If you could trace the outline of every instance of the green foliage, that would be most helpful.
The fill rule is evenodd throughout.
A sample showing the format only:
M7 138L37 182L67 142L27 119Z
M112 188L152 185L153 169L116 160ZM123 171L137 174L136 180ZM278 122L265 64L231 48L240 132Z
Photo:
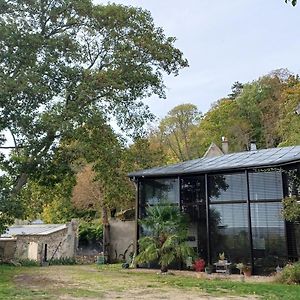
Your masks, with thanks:
M192 104L182 104L175 107L168 112L167 116L160 121L159 128L159 133L161 137L162 143L168 145L169 152L169 156L173 157L173 161L182 161L194 158L195 156L190 146L192 129L194 128L201 118L201 114L198 110L196 106Z
M0 71L0 132L7 132L13 137L13 148L8 157L0 156L0 167L9 177L10 184L4 201L12 203L16 196L29 180L36 181L46 186L53 186L72 173L71 164L83 155L90 161L98 155L95 167L101 181L107 186L105 198L108 206L110 201L116 201L112 206L122 202L129 195L128 182L124 182L124 170L119 168L120 162L119 154L123 151L123 146L111 145L118 140L115 136L111 139L112 134L105 134L112 130L108 124L114 119L126 135L137 136L143 129L143 125L153 117L148 108L141 100L155 94L165 98L163 74L177 75L179 70L189 65L180 50L174 47L175 38L166 36L161 28L155 26L149 12L144 9L113 4L103 5L95 5L89 0L57 0L33 1L1 0L0 27L1 36L0 45L0 59L2 63ZM58 210L62 207L57 199L54 206ZM81 144L91 151L82 152ZM1 144L7 138L1 135ZM8 213L13 215L13 210L9 209ZM92 151L94 144L96 149Z
M279 110L280 108L280 117L278 121L278 130L281 141L279 146L283 146L300 145L300 116L295 113L296 108L299 104L300 90L300 83L296 81L292 81L289 85L287 89L283 92L283 96L284 100L281 104Z
M224 135L229 141L229 150L234 152L244 150L248 145L251 133L251 126L247 120L241 116L239 105L236 100L222 99L217 102L205 116L198 126L193 135L194 138L192 142L194 144L194 148L198 147L199 156L203 155L211 143L213 142L221 146L221 139Z
M286 265L281 272L278 277L278 281L282 283L291 284L300 284L300 262L295 262L297 263Z
M14 200L16 201L7 201L7 197L9 194L9 189L10 181L7 176L3 175L1 176L0 177L0 234L4 232L7 227L11 224L12 224L15 218L19 218L23 215L22 214L24 208L24 204L19 197Z
M283 216L285 220L293 222L294 221L299 221L300 219L300 206L299 199L295 196L290 196L292 197L287 197L283 199Z
M285 3L289 3L289 2L294 6L296 6L297 2L297 0L285 0Z
M29 267L33 267L40 266L40 265L36 260L30 259L24 259L17 261L22 265L20 266Z
M263 76L256 80L248 83L243 83L235 82L232 87L232 92L228 98L224 98L217 101L207 113L201 118L195 118L183 132L180 118L170 116L172 109L159 125L161 131L155 132L157 139L161 138L163 146L164 161L168 163L195 158L202 157L212 142L221 147L221 139L224 135L229 141L229 152L245 151L249 149L250 142L254 140L259 148L267 148L281 146L296 145L300 143L300 116L294 113L299 104L300 86L298 74L295 76L285 69L282 69L274 71L267 75ZM175 112L181 111L185 111L185 104L174 108ZM188 109L190 104L186 104L188 112L192 111ZM148 141L153 144L153 138ZM184 142L186 136L188 143ZM188 147L184 147L187 143Z
M98 241L103 239L103 226L99 221L93 220L95 221L86 222L88 221L81 221L79 225L79 242L81 243L85 243Z
M242 93L244 85L238 81L234 82L231 88L231 92L228 96L231 100L235 99Z
M29 181L27 185L23 189L18 197L23 200L24 206L23 217L32 220L39 218L42 218L45 223L64 223L70 221L75 215L71 202L72 189L75 183L75 179L74 176L69 176L52 185L45 185L45 183L41 181Z
M63 258L53 259L49 260L49 265L75 265L76 263L76 262L75 258L67 257L61 257Z
M189 247L186 242L187 234L187 221L180 211L178 207L167 203L162 203L149 207L146 210L146 217L140 221L140 222L147 234L147 235L139 239L139 253L136 258L136 263L142 263L156 261L160 264L162 273L163 272L167 271L168 265L177 259L185 259L190 256L194 255L192 248Z
M166 164L167 160L166 159L167 155L164 150L164 148L159 138L156 134L156 132L151 132L146 136L135 139L133 144L129 146L127 151L126 158L128 165L128 170L132 171L149 168L157 166Z

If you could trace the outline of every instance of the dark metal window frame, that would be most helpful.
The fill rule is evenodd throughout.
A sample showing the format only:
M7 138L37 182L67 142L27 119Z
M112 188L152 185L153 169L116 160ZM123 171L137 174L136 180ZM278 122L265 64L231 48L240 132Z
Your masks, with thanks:
M254 267L253 244L253 240L251 218L251 203L264 203L281 202L283 199L266 199L250 200L249 173L258 172L268 172L268 168L250 168L248 169L243 169L220 172L220 170L215 172L205 173L197 173L185 174L170 176L151 176L144 178L142 177L137 180L138 184L137 199L138 206L137 204L137 216L140 216L140 209L145 207L145 205L141 205L141 185L144 180L151 179L178 179L178 201L180 209L182 210L183 202L182 204L181 189L181 180L187 177L200 176L204 176L205 194L206 216L207 249L207 259L209 263L212 263L211 250L211 238L209 220L210 220L209 209L211 204L234 204L245 203L247 204L248 226L248 234L250 249L250 261L253 269ZM229 174L239 174L246 177L246 184L247 198L246 200L224 201L216 201L210 202L208 188L208 176L213 175L226 175ZM270 171L275 170L281 172L282 180L282 187L283 198L286 194L286 188L285 184L283 168L279 167L271 168ZM292 164L287 166L289 168L295 166L296 168L299 164ZM137 225L137 238L139 238L139 225ZM286 239L286 246L288 250L288 244ZM285 232L286 230L286 221L285 223ZM177 205L176 202L172 204Z

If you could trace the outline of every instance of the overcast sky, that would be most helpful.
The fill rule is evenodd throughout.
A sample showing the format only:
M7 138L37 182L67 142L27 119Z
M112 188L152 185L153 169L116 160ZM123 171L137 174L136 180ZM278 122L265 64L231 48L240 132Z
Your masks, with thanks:
M153 98L146 101L154 114L160 117L164 116L170 109L179 104L188 102L196 104L202 112L206 112L214 101L227 95L230 91L232 83L236 81L249 82L275 69L286 68L295 73L300 73L300 4L295 7L285 4L284 0L185 0L116 0L111 2L142 7L150 11L157 26L164 28L166 34L177 38L176 46L183 51L184 55L189 61L190 67L180 72L179 76L166 78L167 89L167 100L160 100ZM95 3L107 3L110 1L94 0Z

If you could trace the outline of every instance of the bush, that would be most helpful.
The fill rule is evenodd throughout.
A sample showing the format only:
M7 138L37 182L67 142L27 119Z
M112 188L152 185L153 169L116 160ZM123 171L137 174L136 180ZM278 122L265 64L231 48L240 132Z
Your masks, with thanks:
M278 281L282 283L291 284L300 284L300 262L297 262L293 264L286 265L278 276Z
M31 267L40 266L39 262L35 260L29 259L21 259L23 260L19 260L20 265L22 266Z
M76 262L75 258L64 257L62 258L49 260L49 265L75 265L76 263Z
M295 196L290 196L292 197L287 197L283 199L283 216L285 220L292 222L296 221L300 221L300 208L299 199Z
M99 241L103 239L103 227L101 223L94 221L95 222L90 222L82 221L79 226L79 244L87 244L90 242L95 242Z

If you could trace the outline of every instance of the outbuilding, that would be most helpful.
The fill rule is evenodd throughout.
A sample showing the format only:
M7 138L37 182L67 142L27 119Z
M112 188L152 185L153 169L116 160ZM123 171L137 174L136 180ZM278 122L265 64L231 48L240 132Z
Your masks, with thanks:
M40 263L47 263L49 260L65 258L75 258L78 240L77 227L77 222L74 220L66 224L44 224L22 225L14 225L9 227L5 233L0 236L0 259L4 261L15 260L28 260L26 259L34 260Z

